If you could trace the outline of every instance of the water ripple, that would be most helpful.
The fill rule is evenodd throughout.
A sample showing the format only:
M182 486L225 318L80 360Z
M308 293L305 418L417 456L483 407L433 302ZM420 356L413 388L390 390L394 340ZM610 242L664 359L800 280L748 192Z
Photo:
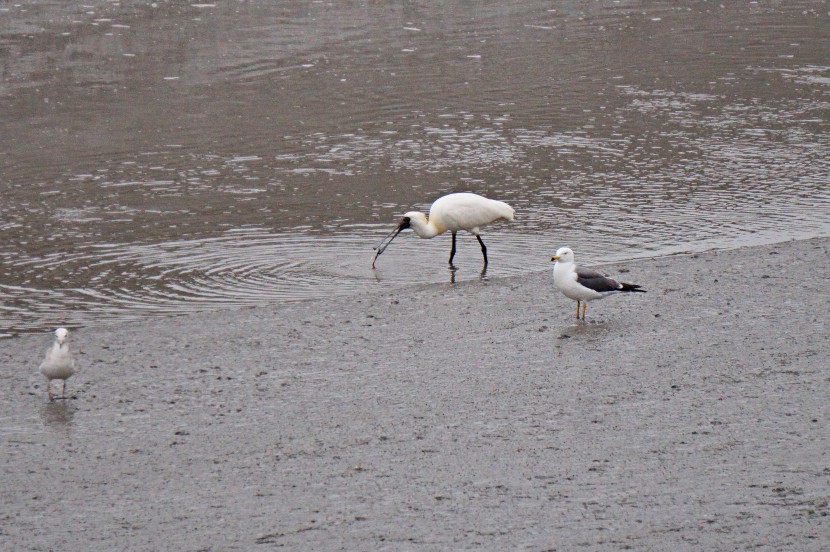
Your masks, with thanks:
M286 2L217 3L209 8L173 2L89 2L89 6L50 0L9 5L0 42L4 73L0 88L0 197L0 335L49 328L314 298L424 282L449 282L447 235L427 241L403 234L371 271L371 247L405 210L421 208L445 192L468 190L508 201L516 208L516 222L486 228L491 278L543 270L557 245L573 245L586 263L830 234L830 75L826 12L810 1L744 4L609 2L501 2L475 7L447 1L421 4ZM479 278L480 255L475 239L460 238L456 282Z

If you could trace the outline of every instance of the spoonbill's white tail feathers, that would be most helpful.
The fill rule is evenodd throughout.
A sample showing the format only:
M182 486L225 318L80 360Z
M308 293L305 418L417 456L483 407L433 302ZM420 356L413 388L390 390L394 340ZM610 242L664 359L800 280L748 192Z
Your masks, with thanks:
M383 253L394 238L403 230L411 227L419 237L429 239L447 231L452 234L452 246L449 262L451 266L456 250L456 235L459 230L465 230L476 236L481 246L485 267L488 263L487 250L480 236L480 227L501 219L512 221L514 217L514 209L502 201L492 200L476 194L463 192L450 194L438 198L430 207L429 218L422 213L413 211L405 214L399 226L395 229L375 247L376 253L372 262L373 269L379 255Z
M55 340L51 347L46 351L45 357L39 368L40 372L47 378L47 389L49 400L53 400L51 388L51 380L56 379L63 380L62 393L63 397L65 394L66 380L74 374L75 370L75 362L70 351L69 344L66 343L68 336L68 331L64 328L59 328L54 332Z
M576 317L580 319L580 304L582 308L582 319L584 320L588 301L605 297L611 294L623 292L646 292L640 285L620 282L592 269L576 265L573 252L570 248L564 247L557 250L551 260L555 262L553 271L554 283L559 290L567 297L577 302Z

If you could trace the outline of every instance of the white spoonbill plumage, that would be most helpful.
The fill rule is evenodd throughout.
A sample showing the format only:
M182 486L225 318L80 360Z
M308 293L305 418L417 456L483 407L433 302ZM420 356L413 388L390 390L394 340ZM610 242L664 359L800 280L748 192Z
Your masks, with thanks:
M47 389L49 400L52 401L53 397L51 389L51 380L56 379L63 380L61 397L65 395L66 380L74 374L75 370L75 362L69 348L69 344L66 342L69 331L62 327L55 330L55 340L51 347L46 351L46 355L39 368L40 372L47 378Z
M570 248L562 247L557 250L550 260L555 261L553 269L554 284L566 297L577 301L576 318L580 319L580 303L583 303L582 320L584 320L588 301L605 297L612 294L622 292L645 292L640 285L619 282L596 271L577 265L574 261L574 253Z
M449 260L451 266L456 250L456 235L459 230L465 230L476 236L481 247L485 268L488 264L487 249L480 235L480 227L501 219L511 221L514 217L514 209L504 202L490 199L473 193L465 192L461 193L453 193L440 197L431 205L428 218L424 213L413 211L405 213L398 226L374 247L376 251L372 264L374 269L376 259L382 254L400 232L411 227L420 238L429 239L448 231L452 234L452 245Z

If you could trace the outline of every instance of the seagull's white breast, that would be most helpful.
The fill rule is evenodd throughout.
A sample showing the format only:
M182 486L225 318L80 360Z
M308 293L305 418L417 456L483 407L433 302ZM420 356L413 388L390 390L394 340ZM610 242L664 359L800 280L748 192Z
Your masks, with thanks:
M67 379L75 372L75 364L69 349L68 345L61 346L56 343L48 350L44 359L40 366L40 372L50 380L55 379Z
M577 281L577 276L574 262L564 263L557 261L554 265L553 271L554 283L559 290L568 298L579 301L588 301L594 299L600 298L605 296L600 293L581 285Z

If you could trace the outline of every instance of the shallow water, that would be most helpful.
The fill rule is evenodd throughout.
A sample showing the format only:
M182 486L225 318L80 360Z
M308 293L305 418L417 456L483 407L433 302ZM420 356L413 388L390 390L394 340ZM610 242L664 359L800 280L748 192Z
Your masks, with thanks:
M594 262L781 241L830 234L830 6L825 2L755 2L733 6L707 2L656 3L622 2L403 3L319 2L188 4L90 1L86 3L24 2L0 6L0 247L0 335L218 308L320 297L412 283L447 281L448 236L420 241L410 233L400 236L371 271L372 246L405 210L424 207L444 192L468 190L507 201L516 208L517 220L485 229L490 256L489 278L543 270L556 246L570 244L583 262ZM480 278L480 253L473 237L460 236L456 280Z

